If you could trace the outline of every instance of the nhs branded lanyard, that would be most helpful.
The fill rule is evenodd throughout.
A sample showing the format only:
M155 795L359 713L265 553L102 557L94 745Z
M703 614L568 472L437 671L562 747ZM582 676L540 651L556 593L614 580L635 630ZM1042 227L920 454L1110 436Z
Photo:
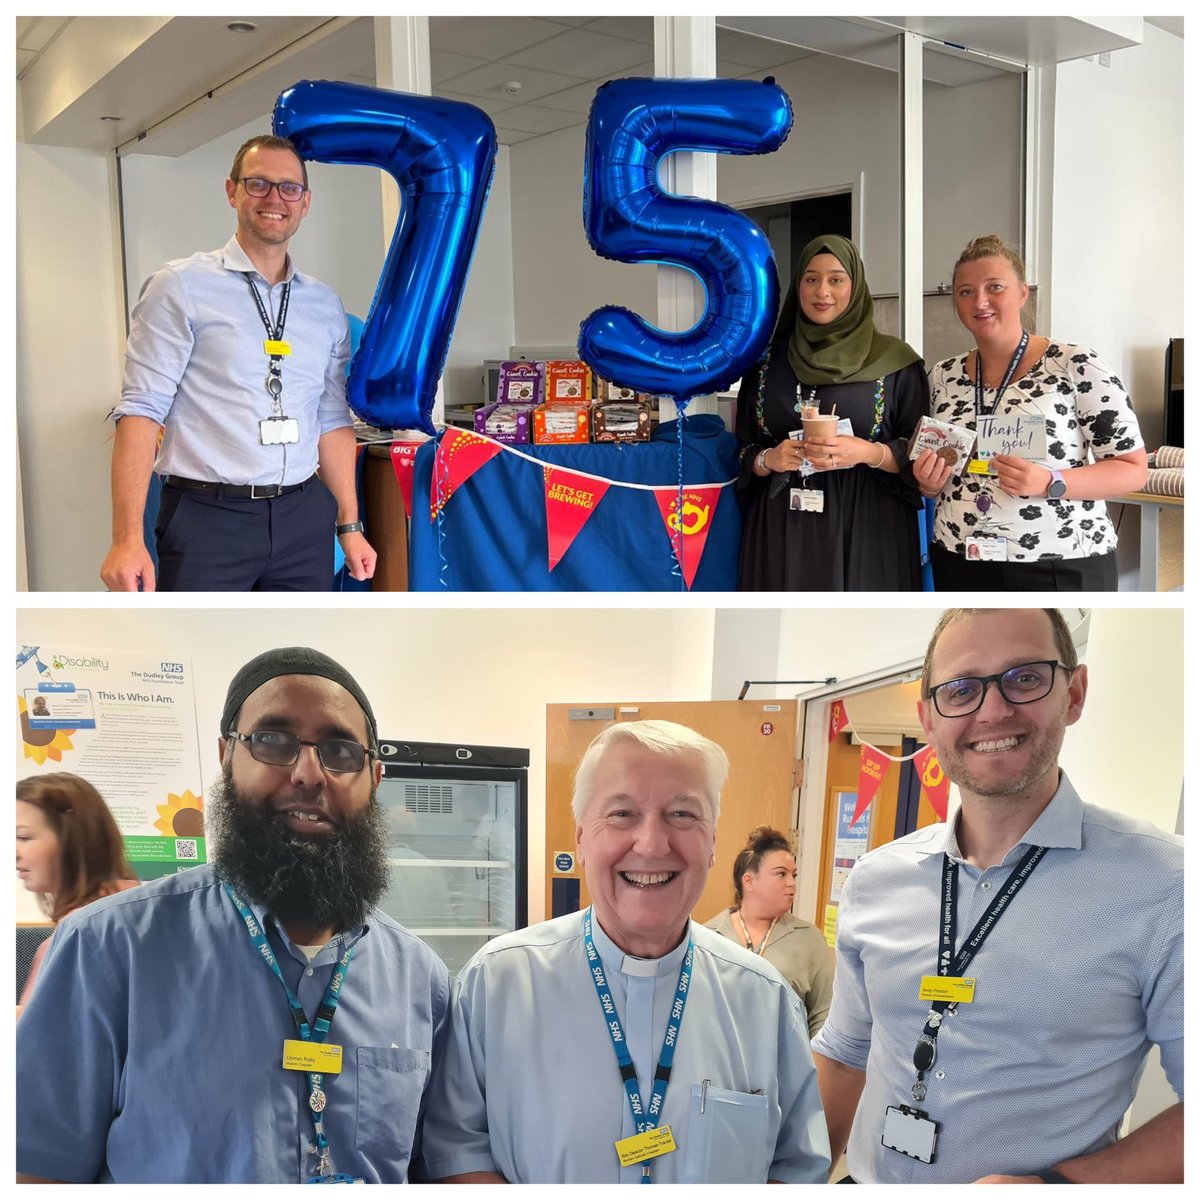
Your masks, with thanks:
M334 971L314 1022L310 1028L303 1008L286 982L260 923L242 899L225 882L224 887L245 923L252 942L268 967L279 980L285 990L293 1022L299 1038L306 1042L324 1043L332 1023L354 947L349 945ZM317 1176L321 1177L330 1175L330 1153L328 1140L324 1131L322 1114L327 1102L327 1097L321 1086L323 1077L320 1072L308 1071L310 1091L308 1105L314 1128L315 1146L310 1147L318 1156Z
M1035 846L1029 850L1017 864L993 904L980 919L956 956L953 951L956 932L958 863L944 854L937 975L961 978L1006 909L1046 853L1047 846ZM913 1100L919 1103L926 1097L926 1086L923 1081L924 1073L932 1068L937 1056L937 1035L946 1010L957 1006L955 1001L938 1000L933 1002L913 1056L917 1077L912 1089Z
M279 314L276 324L272 326L268 311L251 275L248 271L245 276L267 335L264 346L269 358L266 388L271 398L275 417L282 415L282 389L281 368L282 358L291 352L282 339L284 331L289 302L291 281L285 282L281 296Z
M660 1055L655 1071L649 1104L644 1108L638 1088L637 1072L628 1048L623 1029L592 934L592 910L590 906L584 917L584 939L588 963L604 1018L612 1040L620 1073L627 1095L637 1134L657 1128L670 1078L673 1060L687 997L694 954L693 942L690 936L683 961ZM643 1161L641 1183L652 1183L649 1163Z
M1010 383L1021 361L1029 342L1029 333L1023 329L1020 340L996 392L996 397L990 408L985 408L983 399L984 393L982 361L978 349L976 353L975 408L976 420L981 415L993 415L997 409L1003 393Z

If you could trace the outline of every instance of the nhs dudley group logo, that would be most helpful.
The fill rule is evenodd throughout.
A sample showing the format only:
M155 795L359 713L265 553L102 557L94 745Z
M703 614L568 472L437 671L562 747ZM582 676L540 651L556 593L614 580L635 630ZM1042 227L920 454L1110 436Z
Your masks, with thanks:
M180 675L184 673L184 666L182 663L168 662L163 661L161 665L160 669L163 674L178 674Z

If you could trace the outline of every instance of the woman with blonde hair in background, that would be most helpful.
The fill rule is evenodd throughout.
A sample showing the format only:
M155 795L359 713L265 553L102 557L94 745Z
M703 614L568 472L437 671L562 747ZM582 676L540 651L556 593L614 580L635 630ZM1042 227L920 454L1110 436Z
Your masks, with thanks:
M136 886L138 882L125 857L123 842L107 804L87 780L70 773L52 773L19 781L16 787L16 866L19 879L27 890L38 894L43 908L56 927L67 914L104 896ZM33 991L40 966L52 938L47 938L37 949L20 1004L26 1003Z
M806 1007L810 1039L821 1028L829 1009L832 993L834 966L833 954L816 926L791 914L797 870L795 858L785 834L768 826L755 828L732 866L735 891L734 904L707 922L706 926L767 960L784 976Z

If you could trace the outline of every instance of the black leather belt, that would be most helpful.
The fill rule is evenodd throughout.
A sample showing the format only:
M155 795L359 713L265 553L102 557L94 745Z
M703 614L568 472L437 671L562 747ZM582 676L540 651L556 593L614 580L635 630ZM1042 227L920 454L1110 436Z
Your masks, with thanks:
M169 475L162 478L163 486L181 490L208 494L221 498L237 498L264 499L277 498L305 488L317 478L315 474L301 483L290 485L234 485L225 483L194 480Z

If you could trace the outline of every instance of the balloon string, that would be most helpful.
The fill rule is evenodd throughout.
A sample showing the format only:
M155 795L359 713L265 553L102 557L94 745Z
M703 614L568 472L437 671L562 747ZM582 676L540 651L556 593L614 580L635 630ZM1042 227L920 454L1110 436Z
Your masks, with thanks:
M446 501L443 489L443 482L445 477L443 455L443 441L448 430L443 429L442 433L437 436L434 455L434 477L435 507L437 527L437 540L439 560L439 586L444 590L449 590L448 575L449 564L444 551L444 509Z
M686 402L681 406L677 400L677 453L678 483L675 539L676 549L676 561L672 572L679 575L680 591L687 591L686 577L683 571L684 532L684 413Z

